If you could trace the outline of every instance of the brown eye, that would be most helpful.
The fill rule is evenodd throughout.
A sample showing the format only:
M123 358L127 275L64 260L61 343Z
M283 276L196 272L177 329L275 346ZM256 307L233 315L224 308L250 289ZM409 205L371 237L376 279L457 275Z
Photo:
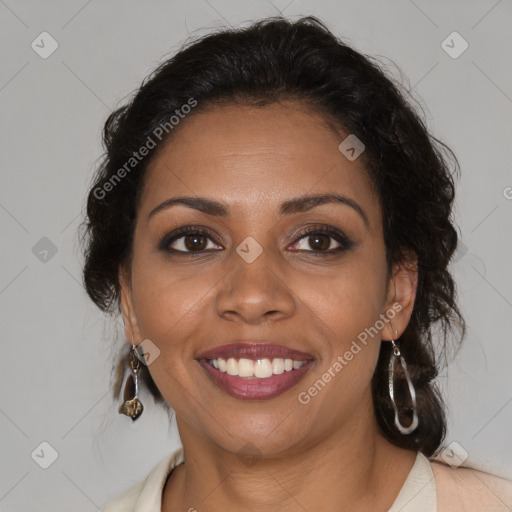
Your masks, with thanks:
M327 226L314 227L302 232L297 240L293 245L292 248L299 251L308 252L315 256L325 256L335 254L351 248L355 245L344 233L334 228Z
M170 233L163 238L159 245L159 249L173 253L197 253L208 252L212 249L216 250L222 248L214 242L208 231L198 228L192 228L181 228L176 231Z
M203 235L193 235L188 235L180 238L184 238L184 245L186 249L191 251L200 250L204 250L207 245L206 237Z
M320 233L316 233L301 237L296 244L300 244L298 249L301 250L319 252L325 252L329 250L336 250L338 247L331 247L333 239L334 240L332 236ZM340 246L339 242L333 241ZM312 249L307 249L306 245L307 246ZM300 247L301 243L303 247Z
M328 250L331 244L331 237L325 235L321 235L315 234L317 235L310 235L308 238L308 242L311 248L316 251L323 251Z

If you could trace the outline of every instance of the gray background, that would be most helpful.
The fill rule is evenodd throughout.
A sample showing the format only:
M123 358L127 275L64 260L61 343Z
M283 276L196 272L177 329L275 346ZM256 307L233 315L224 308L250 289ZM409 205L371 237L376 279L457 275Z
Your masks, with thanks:
M510 1L339 1L317 2L296 0L236 2L232 0L152 1L0 1L2 64L0 69L1 145L0 221L2 237L0 257L1 366L0 443L0 511L94 511L147 474L157 462L180 444L175 425L145 397L146 411L137 424L118 414L110 393L110 371L116 348L123 342L117 322L106 320L89 302L81 286L81 261L76 234L90 177L101 151L100 131L108 113L147 75L165 54L173 53L187 36L204 34L211 28L240 23L282 12L288 17L314 13L361 52L382 56L383 65L396 74L387 58L396 62L410 80L408 86L424 105L430 129L453 148L462 166L462 178L457 186L456 217L464 241L453 268L469 330L464 347L440 379L449 403L450 421L447 443L455 441L470 454L467 463L512 477L512 398L510 317L512 312L511 241L512 225L511 120L512 5ZM470 44L459 58L449 57L440 44L455 30ZM46 30L60 46L45 60L30 45ZM46 470L38 465L51 462L52 449L39 444L45 441L57 452L57 458Z

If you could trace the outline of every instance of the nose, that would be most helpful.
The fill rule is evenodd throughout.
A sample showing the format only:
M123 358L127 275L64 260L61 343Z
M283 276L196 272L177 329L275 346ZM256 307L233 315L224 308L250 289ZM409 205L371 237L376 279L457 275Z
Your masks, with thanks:
M216 300L217 314L223 318L232 321L249 324L258 324L267 322L271 320L275 321L291 317L294 313L296 306L294 295L278 265L272 263L270 254L264 250L256 260L249 263L235 253L233 259L232 269L224 278L218 292Z

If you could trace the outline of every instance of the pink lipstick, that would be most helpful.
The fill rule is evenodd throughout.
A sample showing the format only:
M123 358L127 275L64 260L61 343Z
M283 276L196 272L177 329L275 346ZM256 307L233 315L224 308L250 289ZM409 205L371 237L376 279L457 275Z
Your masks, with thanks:
M196 358L210 379L220 388L233 397L248 400L261 400L273 398L289 390L300 381L313 364L314 359L311 354L270 343L260 342L244 341L221 346L206 350L197 355Z

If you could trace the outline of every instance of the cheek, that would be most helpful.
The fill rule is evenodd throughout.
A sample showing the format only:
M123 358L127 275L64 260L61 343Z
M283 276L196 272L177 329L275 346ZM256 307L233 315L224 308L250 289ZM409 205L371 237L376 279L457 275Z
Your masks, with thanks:
M326 418L326 424L336 424L346 418L363 406L371 413L371 402L369 389L381 346L380 329L376 325L381 313L382 297L384 293L383 280L379 272L371 271L371 266L360 264L347 268L347 272L341 272L335 280L326 280L308 288L309 305L313 310L308 312L311 319L318 327L316 331L322 339L321 345L322 357L315 371L298 389L299 410L308 411L307 418Z
M194 265L185 265L187 270L182 270L176 265L172 265L158 258L153 258L143 256L134 258L132 284L137 320L141 336L159 341L163 344L168 342L179 341L177 334L188 324L199 315L203 314L203 309L208 301L208 292L213 290L218 279L218 275L213 273L194 271Z
M298 275L293 287L306 309L305 314L310 316L313 321L317 320L319 327L323 325L330 338L336 340L337 349L341 350L366 329L374 325L382 312L385 296L385 270L364 256L355 255L349 260L347 259L345 264L338 267L335 272L321 277L309 275Z
M320 279L302 278L303 300L309 310L304 312L303 319L307 314L312 322L319 327L315 330L322 336L322 358L315 373L302 389L310 397L323 395L319 400L315 399L315 407L321 408L338 407L349 410L354 408L367 391L377 362L381 344L380 336L382 328L380 317L385 300L386 276L384 264L378 265L374 259L361 256L350 261L345 267L341 267L334 277ZM324 393L323 383L328 390Z
M160 349L160 355L148 368L156 385L165 398L175 410L184 411L190 405L187 400L191 392L191 380L190 365L194 350L200 345L190 340L201 341L204 336L204 326L205 310L209 300L207 295L214 287L216 281L209 282L208 277L203 273L192 278L190 270L186 279L168 264L156 263L142 257L138 259L134 258L132 285L139 332L142 339L149 339Z

